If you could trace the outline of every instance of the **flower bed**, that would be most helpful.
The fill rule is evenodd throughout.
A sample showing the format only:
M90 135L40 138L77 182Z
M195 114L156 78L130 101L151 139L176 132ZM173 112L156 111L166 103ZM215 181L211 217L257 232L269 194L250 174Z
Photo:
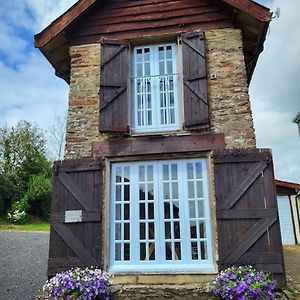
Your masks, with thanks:
M211 284L210 288L213 293L221 299L251 300L270 300L274 299L274 292L276 288L276 284L274 280L272 280L270 274L255 270L252 266L241 266L239 267L232 267L225 270L221 272Z
M107 273L99 269L91 267L91 268L82 269L78 268L72 268L71 270L57 274L54 277L47 281L43 288L43 294L45 299L56 299L60 298L68 300L74 299L87 300L100 299L109 300L111 296L112 290L112 283L111 276Z

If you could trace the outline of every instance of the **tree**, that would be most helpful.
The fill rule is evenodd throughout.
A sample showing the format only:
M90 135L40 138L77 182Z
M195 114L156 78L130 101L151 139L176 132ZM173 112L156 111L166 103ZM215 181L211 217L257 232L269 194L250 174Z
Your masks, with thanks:
M67 113L63 112L62 114L57 114L54 118L52 124L50 125L48 130L49 140L51 144L51 149L50 149L52 156L53 160L63 160L64 156L64 151L66 132L67 117Z
M0 197L4 202L5 210L14 202L18 200L27 193L30 179L33 175L43 174L42 175L47 178L51 178L51 162L47 159L46 152L46 143L44 134L38 127L33 125L26 121L20 121L15 127L9 128L6 126L0 129Z

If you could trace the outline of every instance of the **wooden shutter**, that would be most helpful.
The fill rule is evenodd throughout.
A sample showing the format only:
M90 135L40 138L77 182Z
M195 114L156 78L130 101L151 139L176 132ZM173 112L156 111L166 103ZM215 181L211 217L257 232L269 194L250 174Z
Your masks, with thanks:
M50 239L48 269L47 273L49 277L54 275L58 272L77 266L79 267L96 266L102 267L102 235L101 212L103 189L101 162L100 160L87 160L83 160L56 162L54 166L53 179L53 191L50 222L51 221Z
M276 197L275 186L271 152L268 150L252 149L254 150L223 150L215 152L213 157L214 161L215 183L217 218L219 258L219 270L223 269L233 265L242 265L249 264L254 265L257 269L272 272L279 285L284 286L286 282L282 248Z
M128 102L127 85L129 77L129 55L128 50L129 48L128 43L120 41L102 39L101 44L101 61L100 84L100 132L128 132L128 127L129 123L128 118Z
M183 60L183 80L184 102L184 118L185 116L184 125L185 129L190 130L204 128L210 126L207 84L207 72L205 48L204 31L198 31L200 32L195 32L184 34L181 37Z

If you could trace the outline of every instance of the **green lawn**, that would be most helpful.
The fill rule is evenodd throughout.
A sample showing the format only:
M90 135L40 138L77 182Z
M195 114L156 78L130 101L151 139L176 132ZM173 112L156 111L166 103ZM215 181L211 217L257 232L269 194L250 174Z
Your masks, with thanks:
M6 221L0 218L0 231L8 230L11 231L41 231L46 232L50 230L50 226L49 222L44 221L39 219L35 217L31 217L28 222L27 224L19 225L9 223Z

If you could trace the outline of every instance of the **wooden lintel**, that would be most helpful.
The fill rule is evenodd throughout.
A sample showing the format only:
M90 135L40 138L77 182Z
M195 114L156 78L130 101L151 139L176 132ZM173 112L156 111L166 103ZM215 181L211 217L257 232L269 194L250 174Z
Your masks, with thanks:
M200 134L198 135L174 136L163 136L141 137L137 137L120 140L100 141L94 142L92 149L94 157L119 157L123 156L146 155L164 154L171 153L194 152L209 151L217 149L225 149L225 141L224 134Z

